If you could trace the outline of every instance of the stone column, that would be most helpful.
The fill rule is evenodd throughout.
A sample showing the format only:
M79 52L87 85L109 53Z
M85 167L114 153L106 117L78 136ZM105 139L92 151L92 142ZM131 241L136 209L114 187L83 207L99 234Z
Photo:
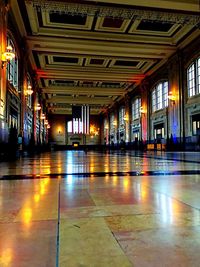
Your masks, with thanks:
M140 86L141 96L141 109L140 113L141 119L140 118L141 130L141 138L144 143L146 143L148 139L148 135L147 135L149 130L150 130L148 126L149 108L148 98L149 84L145 79Z
M110 145L110 113L111 112L107 111L106 116L107 123L106 128L106 145Z
M26 51L28 50L25 48L25 44L26 43L22 44L21 48L23 52L23 54L21 54L21 58L20 63L21 61L21 70L22 68L21 75L21 82L20 80L21 88L21 108L20 117L21 115L20 124L20 133L22 136L22 137L24 136L25 126L27 122L26 118L27 114L27 97L26 90L28 89L27 72L27 66L28 54Z
M8 124L6 116L6 65L5 63L3 68L2 66L2 54L6 51L7 41L7 16L9 8L9 6L4 4L4 1L0 0L0 142L7 142L8 132Z
M32 124L33 130L32 128L33 132L33 134L35 145L37 141L36 127L37 121L37 114L38 110L37 112L36 107L37 100L36 102L37 98L36 100L37 96L37 78L36 73L33 77L33 92L34 90L33 97L33 126Z
M119 143L119 106L118 102L116 102L113 107L114 109L114 122L115 132L114 143L118 145Z
M126 117L125 124L125 141L128 145L130 142L131 138L131 134L130 130L131 130L130 124L131 118L131 108L130 97L127 93L125 96L125 119Z
M169 96L172 95L169 99L168 108L168 133L172 138L173 136L173 140L174 144L179 143L181 134L180 131L180 102L179 104L180 100L179 90L182 89L178 87L180 87L179 74L180 76L179 69L179 59L178 55L175 55L170 61L168 66L169 70Z

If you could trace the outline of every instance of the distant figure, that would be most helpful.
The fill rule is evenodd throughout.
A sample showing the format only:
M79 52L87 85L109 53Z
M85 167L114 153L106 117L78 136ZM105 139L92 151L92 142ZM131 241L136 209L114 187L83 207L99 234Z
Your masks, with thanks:
M111 141L111 148L114 149L114 143L115 142Z
M84 150L85 154L87 154L88 150L88 149L87 145Z
M174 149L174 144L173 135L171 134L169 142L169 146L171 151L175 150Z
M138 137L135 137L135 141L134 146L135 144L135 150L138 150Z
M125 141L121 139L120 144L121 150L125 150Z
M19 135L18 138L18 143L19 155L21 156L22 155L23 145L23 139L21 135Z
M29 153L31 153L31 154L35 152L35 142L34 135L35 134L31 133L31 137L29 142L29 146L28 147Z
M15 159L17 157L18 143L18 137L17 128L12 126L11 127L9 131L8 144L8 151L9 151L8 153L9 159Z

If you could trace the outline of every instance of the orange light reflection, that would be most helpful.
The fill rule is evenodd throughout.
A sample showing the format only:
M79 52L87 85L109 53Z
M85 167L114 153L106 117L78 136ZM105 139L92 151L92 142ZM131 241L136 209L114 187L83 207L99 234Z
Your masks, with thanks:
M130 182L129 178L124 178L123 181L123 187L125 191L129 191L128 190L130 186Z
M113 176L112 181L113 179L113 185L116 186L117 184L117 180L118 182L117 176Z
M105 177L105 181L107 184L109 180L109 176L107 174Z
M40 200L40 196L37 192L34 196L34 200L37 204Z
M29 226L31 221L32 215L32 209L30 208L25 208L23 211L23 222L28 226Z
M0 266L6 266L4 267L10 266L10 264L12 260L13 256L12 253L13 255L11 248L8 248L4 250L0 256Z

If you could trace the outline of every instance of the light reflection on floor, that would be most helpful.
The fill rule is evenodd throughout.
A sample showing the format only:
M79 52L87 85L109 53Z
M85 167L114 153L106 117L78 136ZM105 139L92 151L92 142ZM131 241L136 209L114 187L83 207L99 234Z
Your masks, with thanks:
M31 158L22 158L14 162L0 162L0 177L5 178L0 181L0 266L28 267L53 266L71 267L85 266L89 267L136 266L142 267L173 266L199 266L200 258L199 250L200 246L200 181L199 168L200 160L199 153L149 153L144 155L140 153L131 152L123 153L118 152L106 153L75 151L63 151L42 154ZM166 175L159 175L159 171L166 172ZM181 175L177 175L176 171L182 171Z

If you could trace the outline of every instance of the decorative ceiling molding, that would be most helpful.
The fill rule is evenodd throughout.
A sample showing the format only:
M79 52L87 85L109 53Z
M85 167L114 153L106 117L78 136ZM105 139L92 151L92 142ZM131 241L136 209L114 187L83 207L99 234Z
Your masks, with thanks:
M110 17L115 18L130 19L132 18L141 20L154 21L159 21L178 24L183 25L193 25L200 26L200 18L199 14L181 13L167 12L163 11L149 10L144 10L129 8L123 8L103 6L73 3L59 2L53 2L42 0L26 0L26 3L31 5L39 12L43 11L47 11L51 13L55 13L55 12L68 14L73 15L89 16L98 17Z
M30 24L30 28L25 39L30 55L32 67L36 70L39 87L42 93L42 97L46 100L49 112L56 114L71 114L71 105L87 104L92 108L93 114L99 114L109 108L123 101L126 94L138 95L137 87L141 81L162 67L177 50L184 47L200 36L200 18L197 0L158 0L154 1L138 0L91 0L87 1L47 0L17 0L22 15L22 19L26 17ZM17 22L18 14L13 12ZM26 9L24 11L24 1Z

